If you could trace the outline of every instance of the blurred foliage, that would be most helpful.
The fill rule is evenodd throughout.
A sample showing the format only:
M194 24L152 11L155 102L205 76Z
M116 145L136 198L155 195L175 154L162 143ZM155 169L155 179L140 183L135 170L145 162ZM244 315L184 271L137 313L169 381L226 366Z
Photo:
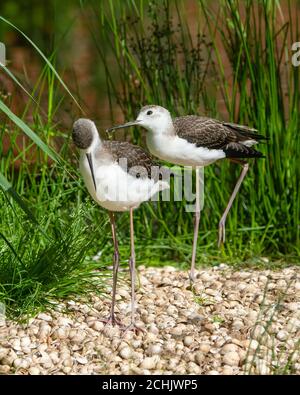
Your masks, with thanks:
M54 43L57 38L63 33L66 27L70 22L72 18L72 12L78 5L77 1L67 0L62 1L54 0L49 1L29 0L30 1L22 0L15 1L7 0L1 0L0 9L0 14L12 22L22 30L26 34L40 47L42 51L49 54L53 51ZM21 46L29 45L20 35L14 34L12 39ZM0 26L0 36L3 38L8 29L7 26L1 23Z

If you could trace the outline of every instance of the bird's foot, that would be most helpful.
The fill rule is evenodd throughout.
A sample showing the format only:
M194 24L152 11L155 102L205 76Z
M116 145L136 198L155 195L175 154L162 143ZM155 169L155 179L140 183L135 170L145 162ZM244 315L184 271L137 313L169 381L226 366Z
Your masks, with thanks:
M192 269L189 273L189 278L191 287L194 286L194 285L196 278L195 274L193 270Z
M218 244L218 248L221 248L225 242L225 222L224 222L221 220L219 224L219 233Z
M106 325L104 326L109 325L116 326L116 325L120 327L120 329L125 329L126 327L116 318L114 314L110 314L108 318L104 319L101 319L100 322L102 322Z
M145 333L146 333L146 330L145 329L140 327L135 324L135 322L132 322L131 324L127 326L124 330L124 334L128 331L132 331L136 334L140 333L138 332Z

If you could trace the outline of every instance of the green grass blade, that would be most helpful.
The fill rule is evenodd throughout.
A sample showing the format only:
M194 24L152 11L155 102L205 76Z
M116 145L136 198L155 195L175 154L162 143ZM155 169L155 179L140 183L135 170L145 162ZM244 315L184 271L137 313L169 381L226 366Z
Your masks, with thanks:
M10 183L2 173L0 171L0 186L2 187L4 191L8 191L8 190L13 187L12 186Z
M11 184L4 175L0 172L0 186L4 190L4 194L5 192L12 196L13 198L20 207L34 224L38 225L38 222L26 203L18 194L14 189Z
M0 20L1 20L9 25L19 32L34 48L39 54L47 64L48 66L52 71L63 87L70 96L77 106L83 113L84 111L80 105L71 92L55 69L51 63L43 53L33 41L21 30L11 22L6 19L2 16L0 16Z
M24 91L37 106L39 106L39 105L35 99L26 89L20 82L13 74L8 68L0 63L0 67L5 71L16 84Z
M52 159L56 162L59 162L58 156L56 154L53 150L49 147L38 137L36 133L35 133L18 117L0 100L0 110L1 110L29 137L34 143L42 149L44 153L45 153Z

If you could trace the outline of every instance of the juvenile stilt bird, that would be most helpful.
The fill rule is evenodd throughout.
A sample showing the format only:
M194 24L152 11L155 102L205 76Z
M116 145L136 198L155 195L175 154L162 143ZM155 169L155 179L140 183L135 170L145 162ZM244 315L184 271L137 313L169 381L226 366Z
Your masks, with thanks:
M241 159L246 158L258 158L263 157L262 153L252 148L253 145L267 138L257 133L256 129L232 123L224 122L201 116L191 115L172 118L168 110L160 106L154 105L148 105L141 109L135 121L130 122L110 128L109 131L120 128L124 128L137 125L145 128L148 132L146 136L147 145L151 153L159 158L174 164L193 166L196 170L197 185L199 174L197 168L209 165L220 159L228 158L229 160L242 166L242 171L219 223L219 233L218 246L225 242L225 226L226 218L243 180L249 168L249 164ZM196 206L192 257L190 278L194 279L196 252L200 215L200 210L199 193L196 196Z
M130 226L131 252L129 261L131 281L131 327L135 328L135 260L134 237L133 212L141 203L148 200L159 191L169 188L169 184L165 181L153 178L153 169L158 166L141 147L133 145L127 142L111 141L105 141L101 140L94 122L88 119L78 119L73 126L72 137L75 144L80 151L80 170L87 188L90 194L96 203L108 210L110 218L114 248L113 274L112 300L110 317L107 321L114 325L118 323L115 316L115 302L117 278L119 266L119 253L114 212L130 211Z

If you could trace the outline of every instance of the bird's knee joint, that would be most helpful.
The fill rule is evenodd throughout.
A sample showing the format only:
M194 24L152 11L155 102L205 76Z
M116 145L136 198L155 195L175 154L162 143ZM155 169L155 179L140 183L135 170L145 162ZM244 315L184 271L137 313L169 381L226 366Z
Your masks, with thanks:
M115 251L114 253L114 257L115 261L118 261L119 259L119 251Z
M134 265L135 260L133 256L130 256L129 261L129 265L132 266Z

